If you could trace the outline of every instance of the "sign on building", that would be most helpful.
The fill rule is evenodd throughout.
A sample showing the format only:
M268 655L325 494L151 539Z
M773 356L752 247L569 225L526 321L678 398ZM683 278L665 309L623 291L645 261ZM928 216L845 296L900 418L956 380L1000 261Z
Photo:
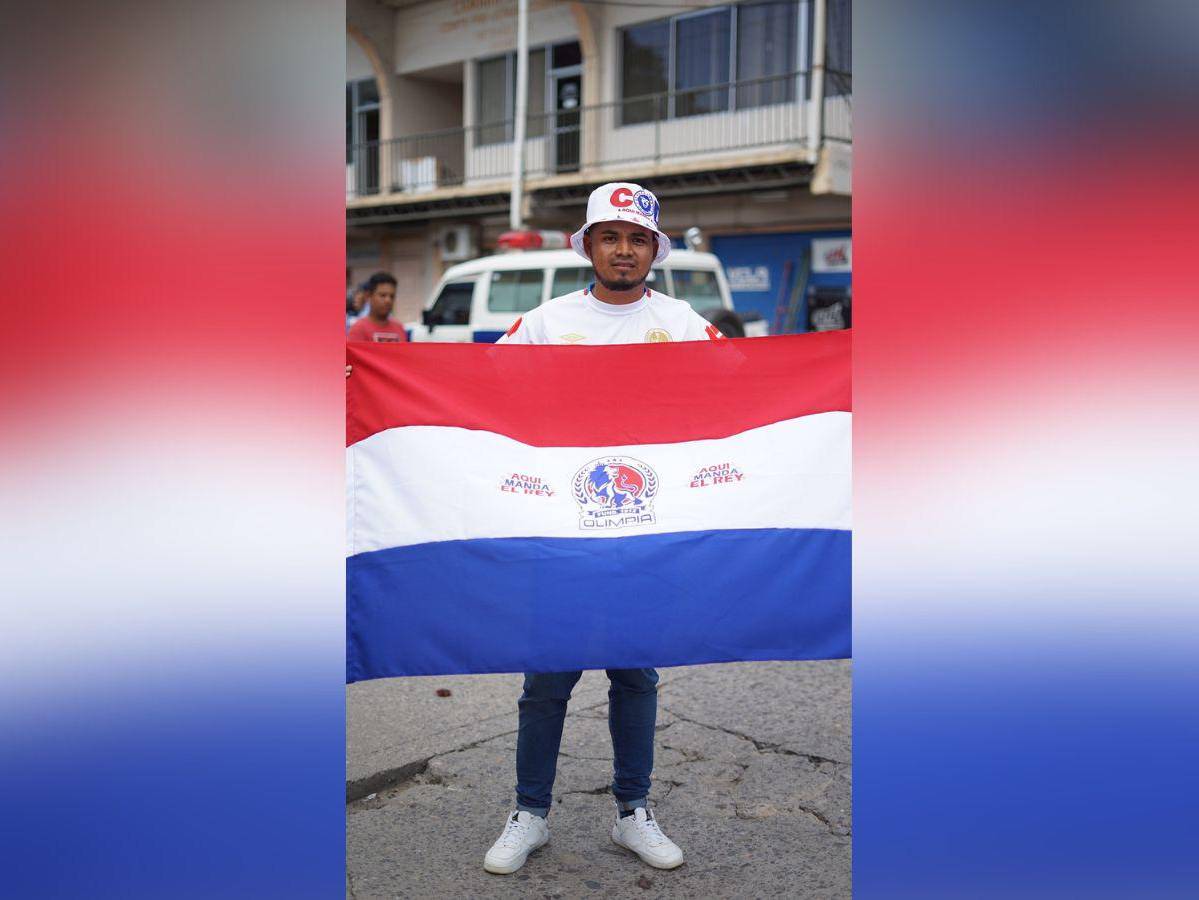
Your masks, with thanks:
M831 239L813 239L811 243L812 261L812 273L850 273L852 266L852 250L850 238L835 238Z
M769 292L771 288L770 270L768 266L762 265L753 266L744 265L726 267L726 274L729 284L730 290L734 292Z

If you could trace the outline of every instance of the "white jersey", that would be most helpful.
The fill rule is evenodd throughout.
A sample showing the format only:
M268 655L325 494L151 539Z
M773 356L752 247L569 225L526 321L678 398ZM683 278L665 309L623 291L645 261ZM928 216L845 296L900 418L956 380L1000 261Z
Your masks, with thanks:
M639 300L626 304L613 304L600 301L589 288L555 298L523 315L497 343L528 344L564 344L597 345L722 339L724 335L700 315L685 301L673 298L647 288Z

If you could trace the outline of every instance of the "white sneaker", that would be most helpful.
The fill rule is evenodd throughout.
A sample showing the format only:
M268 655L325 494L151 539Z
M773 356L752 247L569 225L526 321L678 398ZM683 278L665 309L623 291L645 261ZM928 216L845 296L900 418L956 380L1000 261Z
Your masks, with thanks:
M545 818L522 811L514 812L508 817L504 830L499 838L486 854L484 861L484 869L489 872L499 874L507 874L517 871L525 862L529 854L547 843L549 839L548 827Z
M662 833L653 814L643 807L638 807L631 816L620 817L618 812L612 831L612 840L617 844L636 853L643 861L654 867L662 869L674 869L683 863L683 854L680 848Z

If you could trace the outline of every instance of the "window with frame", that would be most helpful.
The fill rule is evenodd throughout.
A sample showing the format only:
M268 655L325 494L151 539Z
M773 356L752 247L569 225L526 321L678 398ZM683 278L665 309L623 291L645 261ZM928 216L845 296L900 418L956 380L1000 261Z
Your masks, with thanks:
M798 58L798 4L791 2L765 2L741 5L737 9L737 74L738 84L735 98L736 108L749 108L794 101L796 94L795 78L782 77L795 70Z
M373 78L346 82L346 139L347 191L357 195L376 193L379 188L380 103L377 84Z
M625 125L795 101L800 67L807 64L808 0L767 0L716 8L621 28L621 98L621 125Z
M477 61L476 66L476 122L479 126L476 145L485 145L514 141L515 98L516 92L516 58L513 52L498 57ZM526 129L526 138L542 137L546 129L546 48L529 50L528 69L528 103Z
M730 43L732 31L732 9L726 8L676 18L674 49L674 116L681 117L726 110L729 106L730 56Z
M545 269L498 271L493 273L488 296L488 310L494 312L507 312L524 313L538 306L541 301Z
M347 163L354 161L352 155L354 147L379 140L379 98L377 84L373 78L346 82L346 129Z
M830 0L828 10L825 91L826 97L852 95L852 43L851 39L852 23L852 6L849 0Z
M671 25L669 20L627 27L622 33L622 97L641 97L647 95L663 95L669 88L669 61ZM664 97L651 96L641 100L632 100L624 104L622 112L622 124L635 124L665 118Z

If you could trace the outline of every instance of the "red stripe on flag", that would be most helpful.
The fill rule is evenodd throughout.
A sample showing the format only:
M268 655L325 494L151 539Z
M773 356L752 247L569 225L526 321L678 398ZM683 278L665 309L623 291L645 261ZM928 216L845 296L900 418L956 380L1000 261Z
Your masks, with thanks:
M565 346L422 343L393 344L347 343L347 360L354 372L347 380L347 446L383 430L408 425L452 426L501 434L533 446L605 446L715 439L802 415L850 410L850 331L730 340L599 346Z

